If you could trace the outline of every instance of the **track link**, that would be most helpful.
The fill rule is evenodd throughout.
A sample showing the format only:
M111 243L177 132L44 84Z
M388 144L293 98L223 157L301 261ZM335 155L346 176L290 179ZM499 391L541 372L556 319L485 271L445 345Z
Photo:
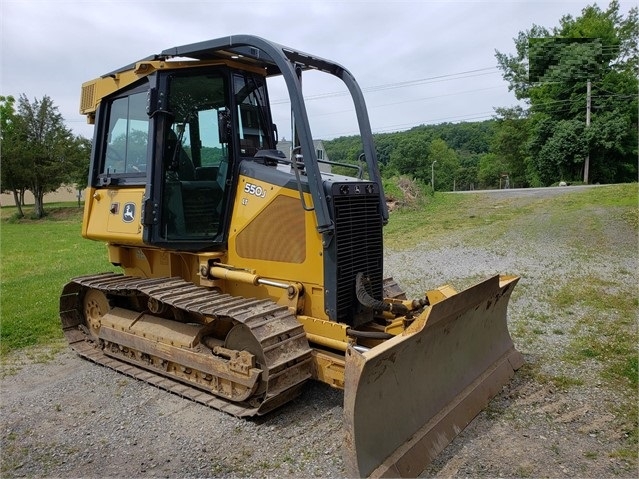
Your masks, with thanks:
M218 293L177 278L140 278L111 273L77 277L65 285L60 300L60 315L63 331L70 346L79 355L94 362L194 401L239 417L246 417L264 414L284 404L299 395L304 382L311 377L311 350L306 340L303 328L287 307L278 305L269 299L250 299ZM155 369L149 369L106 354L102 344L91 335L84 316L82 300L85 293L91 290L99 290L109 298L126 297L141 297L172 308L185 317L196 317L204 322L222 318L247 326L260 345L265 364L261 364L266 382L258 401L232 402Z

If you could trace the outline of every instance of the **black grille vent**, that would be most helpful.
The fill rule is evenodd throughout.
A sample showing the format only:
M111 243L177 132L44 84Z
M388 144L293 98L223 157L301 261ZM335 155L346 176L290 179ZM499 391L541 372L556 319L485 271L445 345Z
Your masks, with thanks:
M370 183L332 184L332 193L333 217L335 225L335 234L334 245L336 282L334 306L337 320L356 326L371 319L370 314L362 311L355 295L355 277L360 271L369 278L372 287L371 296L382 300L383 288L383 253L382 220L379 208L379 191L377 185Z

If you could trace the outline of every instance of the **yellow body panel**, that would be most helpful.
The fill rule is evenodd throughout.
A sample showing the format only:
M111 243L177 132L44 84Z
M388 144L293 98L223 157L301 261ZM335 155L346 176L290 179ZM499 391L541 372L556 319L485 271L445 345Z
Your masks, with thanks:
M142 245L142 226L141 222L142 204L145 188L130 188L126 189L106 188L102 189L88 188L86 194L85 215L82 234L85 238L129 245Z
M322 345L340 351L345 351L349 343L346 331L348 326L345 324L303 315L298 315L297 319L304 327L310 342Z
M80 113L86 115L88 124L94 124L95 120L95 113L99 104L103 98L132 84L158 70L169 69L180 69L189 68L194 66L194 62L188 61L167 61L157 60L153 61L145 60L136 63L134 68L103 76L99 78L88 81L82 84ZM237 63L232 61L221 61L203 61L197 62L197 67L207 66L226 65L232 67L238 67ZM241 69L264 75L265 73L264 69L242 65Z
M313 212L304 211L297 191L274 185L240 175L234 206L228 241L228 263L236 267L254 270L262 277L287 282L301 283L304 287L304 314L318 318L328 318L324 312L323 263L323 250L321 237L317 231ZM255 287L244 283L232 283L227 285L229 293L247 296L255 296ZM271 294L282 295L282 291L274 288ZM272 288L264 286L258 287L265 292ZM305 202L311 204L310 195L306 195Z
M219 281L208 281L202 280L199 270L213 260L222 260L225 256L221 253L200 253L176 252L150 247L129 247L109 244L108 249L109 261L122 267L126 275L152 278L157 277L179 277L196 284L209 287L217 287L222 290L223 283Z
M317 349L313 349L313 377L318 380L335 388L340 389L344 389L344 383L345 365L344 356L329 352Z
M108 242L109 261L121 266L128 275L144 277L179 277L203 286L219 288L223 292L246 297L269 298L287 305L285 290L269 285L258 285L245 281L207 278L201 274L203 268L207 271L214 261L253 272L263 278L285 283L301 284L305 292L295 307L300 314L323 320L328 319L324 309L323 247L321 237L317 231L313 211L304 211L297 191L241 176L238 181L238 191L234 203L228 241L228 251L197 253L171 251L145 245L142 240L141 208L145 190L141 188L88 188L86 192L85 216L83 224L83 237ZM311 204L310 195L306 194L305 202Z

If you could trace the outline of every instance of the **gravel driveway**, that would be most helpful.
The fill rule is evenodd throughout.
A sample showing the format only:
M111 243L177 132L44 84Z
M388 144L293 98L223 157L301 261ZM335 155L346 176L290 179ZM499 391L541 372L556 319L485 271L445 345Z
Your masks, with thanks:
M611 286L636 295L639 282L636 229L603 210L599 213L609 247L587 252L573 244L575 238L547 219L544 209L535 209L534 215L521 220L538 228L517 227L517 221L504 233L492 239L490 227L439 239L408 251L395 251L387 244L385 267L412 296L447 282L459 288L498 272L522 275L511 301L509 323L513 338L528 363L512 382L435 461L422 475L429 477L637 477L637 461L613 453L628 446L628 435L619 428L613 406L623 400L618 391L604 387L594 363L569 363L560 359L580 312L567 313L549 310L548 295L565 283L594 275ZM300 399L258 421L237 419L79 359L62 345L49 361L39 361L42 350L6 359L1 379L2 477L211 477L338 477L344 475L341 453L342 393L316 382L307 386ZM582 384L564 388L539 379L542 375L579 377ZM532 314L548 317L538 333L531 334Z

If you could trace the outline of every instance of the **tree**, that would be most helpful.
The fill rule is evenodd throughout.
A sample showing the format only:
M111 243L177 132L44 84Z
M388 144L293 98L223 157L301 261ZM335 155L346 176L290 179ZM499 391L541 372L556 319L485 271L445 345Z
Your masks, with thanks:
M496 111L499 116L496 126L495 133L492 139L490 151L495 154L494 159L500 162L499 168L509 175L511 185L521 187L527 187L537 182L536 170L530 164L530 158L527 147L530 138L528 115L520 106L512 108L498 108ZM488 177L480 177L481 182L485 182ZM485 157L482 162L489 161L489 157ZM486 165L484 165L484 174L486 171Z
M73 141L74 143L69 150L70 152L69 159L71 163L69 170L69 182L75 184L78 191L78 206L80 207L81 198L79 193L86 188L88 184L90 157L92 146L91 141L81 136L76 136Z
M519 33L515 41L516 54L512 55L496 52L498 63L517 98L526 100L530 106L527 129L528 139L522 134L523 156L527 161L526 177L529 183L551 184L561 178L574 181L583 178L585 161L589 158L592 181L634 181L637 174L637 92L639 85L636 73L639 62L637 43L639 35L639 10L634 6L625 18L620 12L619 1L613 0L605 12L595 5L585 7L578 18L566 15L560 19L559 26L551 29L535 25L528 31ZM587 84L591 84L591 125L586 129Z
M24 216L22 208L24 203L23 199L24 191L28 186L28 169L21 161L17 150L16 131L16 122L15 99L13 96L0 96L0 136L2 148L2 165L0 179L0 190L3 192L12 192L17 209L18 218Z
M430 144L428 148L428 166L430 170L433 161L437 161L434 167L435 173L435 189L440 190L451 191L456 188L456 183L458 179L460 164L459 158L456 152L451 148L447 144L442 138L436 138ZM430 176L431 170L428 173L428 181L430 181Z
M480 158L483 154L474 153L467 150L463 150L458 153L460 167L459 167L456 180L456 190L470 190L474 189L477 183Z
M411 132L401 136L395 148L390 154L389 171L394 174L405 175L409 175L414 178L429 182L430 180L429 144L429 139L427 135L422 132Z
M68 144L72 139L71 132L64 126L62 117L49 97L45 96L40 100L35 99L32 104L25 95L21 95L18 101L18 114L16 120L16 130L19 142L18 146L19 156L30 172L29 177L29 189L35 197L34 214L37 219L44 216L43 198L45 193L56 190L68 176L68 170L65 166L65 158L68 154Z
M358 156L363 150L360 138L357 136L350 136L348 137L340 137L333 140L324 142L324 146L329 159L331 161L343 163L357 163Z
M494 188L500 185L500 179L504 174L508 174L508 166L504 160L493 153L487 153L480 156L478 178L482 188Z
M48 96L30 102L24 94L18 98L17 110L11 119L11 125L6 143L3 136L3 188L13 188L26 186L32 192L35 199L34 216L40 218L45 215L43 203L44 194L56 190L64 183L69 182L76 176L83 165L88 165L87 140L76 138L64 124L61 114ZM10 169L5 176L7 165Z
M390 134L379 134L374 136L375 140L376 151L377 157L380 167L382 171L389 165L392 152L395 147L394 135Z
M541 184L548 185L561 180L580 178L582 165L588 152L587 141L585 134L585 125L583 121L573 119L555 121L546 117L533 127L534 142L532 144L535 150L540 152L533 159Z
M488 152L490 145L490 141L494 133L494 119L481 122L446 123L434 126L434 130L437 136L444 140L448 146L459 152L465 151L479 154Z

